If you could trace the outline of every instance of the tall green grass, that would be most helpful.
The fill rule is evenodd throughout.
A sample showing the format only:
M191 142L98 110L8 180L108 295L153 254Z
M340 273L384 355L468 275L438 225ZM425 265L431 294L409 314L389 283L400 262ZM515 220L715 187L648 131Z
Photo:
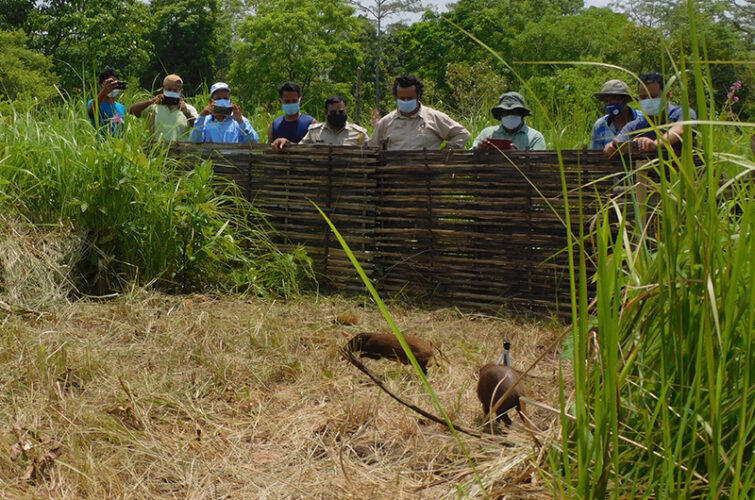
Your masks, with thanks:
M71 221L85 236L85 258L80 264L80 286L84 292L95 293L118 290L130 285L152 283L171 290L214 290L289 295L297 292L310 273L309 261L301 249L288 253L281 252L272 242L264 219L232 186L214 178L211 163L170 157L164 143L152 143L145 126L133 117L126 117L126 127L122 138L113 138L97 133L87 120L85 101L65 100L57 105L23 102L8 106L0 119L0 210L35 224L55 224Z
M693 36L692 53L678 56L679 65L672 69L678 80L682 105L698 110L698 148L693 151L691 127L685 127L684 147L680 156L664 149L648 166L656 175L647 201L631 190L626 201L607 203L599 212L596 226L597 254L596 262L597 306L593 312L587 308L588 273L584 263L589 249L575 241L573 275L574 350L572 359L576 385L573 395L564 395L561 402L563 435L559 448L552 453L549 472L554 490L570 498L755 498L755 461L752 456L755 439L755 361L753 357L755 301L754 275L755 245L753 162L741 154L755 123L732 124L709 121L716 113L712 99L705 91L713 69L703 64L704 50L694 38L694 23L689 27ZM587 321L593 313L599 326L596 344L589 340ZM647 216L629 221L629 206L638 207ZM574 225L584 225L585 213L569 213ZM694 20L694 2L689 2L690 18ZM695 96L687 93L694 82Z

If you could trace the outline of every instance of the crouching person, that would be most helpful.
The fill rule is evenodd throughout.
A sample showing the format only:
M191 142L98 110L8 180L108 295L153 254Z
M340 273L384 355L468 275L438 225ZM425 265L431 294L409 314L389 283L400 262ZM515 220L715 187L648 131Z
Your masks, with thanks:
M247 118L242 115L239 105L231 103L230 88L226 83L219 82L212 85L210 92L210 104L203 109L195 121L190 136L192 142L197 143L209 142L216 143L246 143L251 142L256 143L260 140L258 135Z
M348 111L343 97L338 95L332 95L325 102L326 122L311 124L306 134L298 144L332 145L337 146L360 146L365 145L369 137L366 129L348 121Z

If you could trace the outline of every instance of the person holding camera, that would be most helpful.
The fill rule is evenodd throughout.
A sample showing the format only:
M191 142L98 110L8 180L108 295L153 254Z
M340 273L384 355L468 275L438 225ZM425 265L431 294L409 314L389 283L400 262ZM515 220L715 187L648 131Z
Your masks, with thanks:
M129 108L129 112L139 118L146 112L145 116L149 119L150 132L157 138L169 141L184 140L188 139L188 135L193 126L198 114L196 109L185 101L182 96L183 84L181 77L175 74L170 74L164 78L162 92L153 98L135 103Z
M210 87L210 104L203 109L195 121L190 136L191 141L195 143L211 142L216 143L246 143L251 142L256 143L260 140L258 135L247 118L242 115L240 106L231 102L230 93L230 87L225 82L217 82Z
M126 111L125 106L116 100L121 91L126 88L126 82L121 82L117 71L111 68L105 68L98 76L100 86L100 90L96 98L88 101L87 106L87 111L91 123L95 128L114 136L119 137L122 133L124 126ZM98 113L94 114L97 108Z

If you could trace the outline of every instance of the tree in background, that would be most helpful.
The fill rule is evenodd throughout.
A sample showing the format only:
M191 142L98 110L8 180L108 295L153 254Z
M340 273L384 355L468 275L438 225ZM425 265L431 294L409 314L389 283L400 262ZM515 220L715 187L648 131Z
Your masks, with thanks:
M352 97L356 78L355 69L363 64L362 51L354 34L362 31L360 20L353 16L354 8L340 0L273 0L258 4L254 16L248 16L240 28L241 40L234 46L234 60L231 66L230 79L236 92L244 98L259 104L278 100L277 87L285 81L294 80L302 86L305 101L314 102L307 111L319 110L328 94L337 92Z
M148 89L160 84L164 75L177 72L184 80L184 87L190 94L200 88L203 84L208 87L214 82L219 72L226 69L230 61L231 34L228 20L223 18L221 9L222 5L216 0L152 0L149 8L154 25L148 36L154 49L147 70L142 79L142 85Z
M4 0L0 12L0 29L4 30L25 29L30 16L34 11L35 4L33 0Z
M420 0L350 0L350 3L368 16L373 21L376 28L375 86L374 89L376 108L380 110L381 90L380 92L382 56L383 52L382 47L382 39L389 20L399 14L413 12L418 12L424 9Z
M52 59L56 71L62 78L62 83L65 88L81 87L83 81L90 81L105 65L117 68L124 77L141 75L152 51L152 46L145 35L150 30L150 19L147 5L137 0L51 0L44 2L35 2L35 10L28 14L24 28L29 36L29 45Z
M26 48L26 36L21 30L15 31L0 31L0 101L7 100L13 100L23 96L43 99L47 99L56 94L55 85L59 79L54 73L50 59L36 52Z

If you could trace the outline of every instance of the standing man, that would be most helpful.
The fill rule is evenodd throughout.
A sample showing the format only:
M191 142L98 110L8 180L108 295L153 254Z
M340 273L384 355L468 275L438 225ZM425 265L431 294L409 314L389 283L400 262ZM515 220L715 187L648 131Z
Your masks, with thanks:
M665 94L666 105L665 110L662 106L664 99L664 77L658 73L649 73L641 76L638 91L639 103L644 115L626 124L614 140L606 145L603 153L610 158L617 150L620 143L631 141L636 144L640 152L650 152L657 151L661 145L665 143L673 148L677 152L681 150L684 125L677 123L683 120L683 110L681 106L672 105L668 102L670 91ZM659 138L655 131L652 127L651 123L656 126L667 124L672 124ZM695 110L689 109L690 119L696 119Z
M225 82L217 82L210 88L210 104L203 109L195 121L190 136L191 141L197 143L207 142L220 143L245 143L252 142L256 143L260 140L258 135L247 118L242 115L240 106L231 102L230 93L230 88Z
M120 137L123 131L126 113L126 109L124 105L116 101L117 98L121 91L126 88L126 83L119 81L119 75L117 71L111 68L105 68L98 76L100 86L100 90L96 98L88 101L87 106L87 111L92 125L96 128L113 136ZM97 116L95 118L95 110L98 110Z
M157 138L169 141L187 140L198 114L194 107L186 103L182 96L183 82L179 75L172 74L164 77L162 92L151 99L135 103L128 109L130 113L140 118L146 110L151 133Z
M310 115L301 113L301 88L296 82L288 81L278 88L281 105L284 115L277 118L270 125L268 131L268 141L274 149L279 150L283 149L287 143L299 143L306 134L311 124L315 122L314 118Z
M307 133L299 144L335 145L338 146L362 146L370 139L366 129L358 125L348 122L348 111L343 97L339 95L332 95L325 102L325 114L327 118L325 123L316 123L311 125Z
M614 140L614 139L626 124L643 116L643 112L635 110L628 105L632 98L627 85L621 80L609 80L603 84L599 92L594 93L594 96L604 104L604 108L607 114L598 119L594 124L591 142L591 149L603 150L607 144Z
M508 92L501 95L498 104L490 110L494 118L500 121L501 125L486 127L475 139L471 149L487 150L496 148L488 139L509 141L511 149L524 150L543 150L547 148L544 137L540 132L530 127L525 123L524 118L532 113L526 106L523 96L516 92Z
M397 77L392 88L397 104L397 108L379 120L368 145L389 150L418 150L425 149L438 150L445 140L449 149L463 149L470 137L470 133L466 128L443 113L421 104L424 88L422 83L415 75L404 75Z

